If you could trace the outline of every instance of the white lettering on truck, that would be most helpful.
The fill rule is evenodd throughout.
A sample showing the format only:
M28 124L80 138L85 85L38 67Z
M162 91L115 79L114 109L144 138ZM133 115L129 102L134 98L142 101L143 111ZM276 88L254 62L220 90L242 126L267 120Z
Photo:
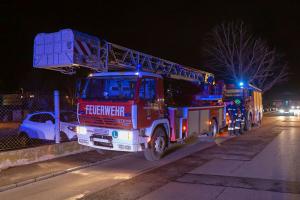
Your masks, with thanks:
M124 106L115 106L91 105L86 105L85 112L86 110L86 114L91 115L97 115L114 116L120 116L124 117L125 115L124 110L125 110Z

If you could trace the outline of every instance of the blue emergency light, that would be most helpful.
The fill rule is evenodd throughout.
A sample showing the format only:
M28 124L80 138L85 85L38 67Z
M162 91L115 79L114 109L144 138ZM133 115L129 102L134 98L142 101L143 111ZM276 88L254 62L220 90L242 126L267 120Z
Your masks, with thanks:
M242 89L244 85L244 82L241 81L240 83L239 81L239 85Z

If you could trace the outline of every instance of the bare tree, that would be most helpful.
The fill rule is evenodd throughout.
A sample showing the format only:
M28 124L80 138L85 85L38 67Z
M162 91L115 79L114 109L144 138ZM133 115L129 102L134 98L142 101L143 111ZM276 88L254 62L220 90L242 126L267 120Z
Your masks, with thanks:
M243 81L254 85L260 88L265 92L271 88L276 84L287 79L287 63L284 61L283 56L278 53L275 48L270 47L267 43L250 32L248 27L242 22L226 22L228 23L223 23L215 27L209 35L204 48L204 53L206 57L208 68L222 75L225 80L238 82Z

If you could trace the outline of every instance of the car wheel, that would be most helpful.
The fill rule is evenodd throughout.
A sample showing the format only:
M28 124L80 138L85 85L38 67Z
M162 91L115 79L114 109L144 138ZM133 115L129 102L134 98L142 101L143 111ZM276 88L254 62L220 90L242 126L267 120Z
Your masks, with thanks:
M144 155L146 159L150 161L154 161L159 160L162 156L167 146L167 139L166 134L163 128L159 127L157 128L156 128L149 143L148 144L148 149L147 147L144 151Z
M28 135L26 134L28 133L22 132L18 137L19 142L22 147L26 147L26 146L30 145L30 139Z
M67 135L65 134L67 133L61 132L60 133L60 142L65 142L69 141L69 139Z

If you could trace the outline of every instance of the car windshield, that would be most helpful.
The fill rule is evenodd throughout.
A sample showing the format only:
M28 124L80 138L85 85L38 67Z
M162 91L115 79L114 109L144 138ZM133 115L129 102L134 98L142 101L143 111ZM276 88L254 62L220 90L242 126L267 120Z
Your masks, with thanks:
M137 76L107 76L103 77L95 77L89 78L87 79L80 96L82 99L99 100L109 101L114 100L131 100L134 98L135 88L137 80Z

